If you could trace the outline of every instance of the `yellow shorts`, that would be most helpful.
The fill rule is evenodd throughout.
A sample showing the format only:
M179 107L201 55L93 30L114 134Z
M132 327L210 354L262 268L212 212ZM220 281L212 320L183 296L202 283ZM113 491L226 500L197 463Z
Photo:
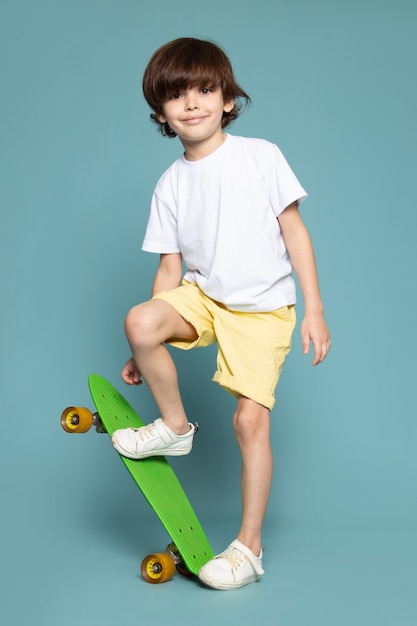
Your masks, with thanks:
M195 285L185 281L179 288L156 294L153 299L160 299L168 303L188 322L195 328L198 336L197 340L168 340L168 344L185 350L197 347L204 347L218 342L217 367L213 380L236 397L245 396L270 409L275 405L275 391L286 355L290 352L292 335L296 321L294 306L286 306L270 312L260 313L252 313L232 311L207 296Z

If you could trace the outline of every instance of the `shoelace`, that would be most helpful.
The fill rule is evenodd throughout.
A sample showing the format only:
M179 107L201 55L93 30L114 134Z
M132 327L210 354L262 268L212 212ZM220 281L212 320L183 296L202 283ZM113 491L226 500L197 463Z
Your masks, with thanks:
M234 548L229 548L221 555L217 558L223 558L229 562L233 569L237 570L246 558L244 554Z
M154 424L151 423L139 429L132 429L139 434L139 438L143 441L153 438L155 435L154 428Z

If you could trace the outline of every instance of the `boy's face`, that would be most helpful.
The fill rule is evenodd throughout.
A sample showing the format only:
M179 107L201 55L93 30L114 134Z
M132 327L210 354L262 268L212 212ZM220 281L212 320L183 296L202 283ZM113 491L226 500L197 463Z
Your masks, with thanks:
M221 124L223 112L230 112L234 106L234 99L225 104L221 88L205 88L191 87L170 97L163 105L163 112L156 117L160 123L168 123L169 127L178 135L185 148L187 157L187 149L192 152L199 148L199 154L206 149L208 154L219 146L223 141L223 136Z

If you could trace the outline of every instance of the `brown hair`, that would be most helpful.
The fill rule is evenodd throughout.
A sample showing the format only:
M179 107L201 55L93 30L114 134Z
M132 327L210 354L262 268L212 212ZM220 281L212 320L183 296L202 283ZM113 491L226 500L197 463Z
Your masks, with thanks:
M250 104L250 97L239 85L236 81L230 61L225 53L218 45L211 42L192 38L179 38L168 43L159 48L152 56L145 70L142 85L145 98L154 112L150 117L159 127L160 132L165 136L175 137L176 133L165 123L158 122L157 115L162 114L163 104L174 94L190 87L221 87L224 101L235 100L235 105L229 113L223 112L222 129L227 126L238 117L241 109L241 103L236 100L240 97Z

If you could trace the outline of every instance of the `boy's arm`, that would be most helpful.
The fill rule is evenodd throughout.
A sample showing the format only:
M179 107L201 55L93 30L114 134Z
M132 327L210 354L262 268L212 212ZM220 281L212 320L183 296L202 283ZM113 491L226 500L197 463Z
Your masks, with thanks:
M153 284L152 295L162 291L167 291L175 288L179 286L182 278L182 255L179 253L174 253L170 254L161 254L159 264Z
M317 365L325 359L330 348L330 334L324 318L323 304L321 299L314 253L309 233L300 216L297 203L295 202L285 209L278 217L283 237L292 263L297 276L304 299L305 311L304 319L301 325L302 342L304 354L309 352L310 340L313 344L314 352L313 365Z

